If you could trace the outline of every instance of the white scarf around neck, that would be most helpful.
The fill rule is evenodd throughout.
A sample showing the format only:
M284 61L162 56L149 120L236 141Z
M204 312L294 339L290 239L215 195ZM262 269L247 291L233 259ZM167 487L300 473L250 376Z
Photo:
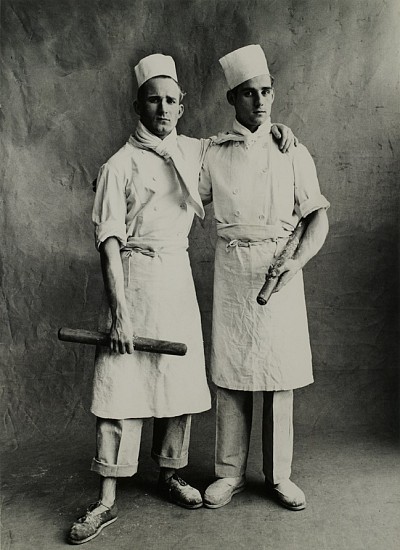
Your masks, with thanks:
M271 132L271 119L269 116L266 121L258 127L256 131L252 132L244 126L235 118L231 132L220 133L215 137L211 138L214 143L218 144L222 144L229 141L233 141L244 142L246 148L248 148L259 140L267 135Z
M163 139L160 138L152 133L145 127L141 121L139 121L136 128L135 133L131 136L130 141L134 143L137 147L154 151L158 155L166 159L176 156L179 152L177 142L177 133L175 128Z
M130 136L129 143L139 148L152 151L167 161L170 159L174 167L181 185L184 197L186 198L190 197L194 209L196 213L200 218L204 218L204 209L198 192L197 181L196 177L193 182L190 173L190 166L188 170L187 164L178 146L177 133L175 129L163 139L161 139L153 134L139 120L134 134Z

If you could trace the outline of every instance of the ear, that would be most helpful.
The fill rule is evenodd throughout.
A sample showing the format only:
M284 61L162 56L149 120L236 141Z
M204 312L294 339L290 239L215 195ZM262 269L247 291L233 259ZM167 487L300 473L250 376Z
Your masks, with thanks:
M184 112L184 106L181 102L181 104L179 104L178 117L179 120L182 116Z
M136 113L136 114L140 116L140 108L138 100L135 100L133 103L134 109Z
M233 106L235 105L235 97L233 92L231 91L233 90L228 90L226 94L226 97L229 104Z
M272 94L271 94L272 96L271 105L274 101L275 96L274 92L274 88L272 88Z

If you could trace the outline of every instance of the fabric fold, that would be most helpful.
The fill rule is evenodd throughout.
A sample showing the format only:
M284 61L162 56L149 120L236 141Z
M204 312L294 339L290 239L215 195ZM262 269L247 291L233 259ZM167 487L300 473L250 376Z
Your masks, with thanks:
M218 134L217 136L213 136L211 139L213 144L220 145L230 141L243 142L246 148L250 147L260 139L271 133L271 120L269 117L266 122L259 126L256 132L252 132L241 124L236 118L234 121L232 127L232 131Z
M217 232L218 236L226 240L230 241L234 239L238 239L251 242L258 241L274 240L278 238L285 238L289 237L293 229L287 230L280 225L265 225L265 226L245 224L225 224L217 222Z
M198 181L193 179L190 175L178 143L176 128L167 136L162 140L147 130L147 128L139 121L135 132L129 139L130 143L138 148L152 151L166 160L171 160L176 172L181 185L184 199L190 203L198 217L203 218L205 214L200 196L198 190Z
M187 237L178 239L171 240L165 239L156 239L149 237L129 237L125 245L121 250L128 250L138 248L155 252L172 253L182 250L187 250L189 245Z

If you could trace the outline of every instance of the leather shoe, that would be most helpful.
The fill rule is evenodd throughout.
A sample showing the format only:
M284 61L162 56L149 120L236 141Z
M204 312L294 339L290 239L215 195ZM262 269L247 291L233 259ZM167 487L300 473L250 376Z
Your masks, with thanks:
M109 508L99 501L89 506L85 515L76 521L71 527L68 537L68 542L75 545L82 544L91 540L97 536L101 532L103 528L111 524L117 520L118 511L115 504ZM105 511L99 514L94 514L93 511L100 506L106 507Z
M267 491L272 495L277 502L289 510L296 511L302 510L306 508L306 501L304 493L300 488L289 479L287 479L276 485L274 485L267 481L266 482Z
M244 490L245 486L245 476L238 477L232 477L220 478L209 486L206 490L204 496L204 505L208 508L216 509L229 503L234 495Z
M159 489L161 493L168 497L171 502L188 509L196 509L202 507L203 503L203 500L199 491L191 486L175 473L170 478L166 479L160 476L159 481Z

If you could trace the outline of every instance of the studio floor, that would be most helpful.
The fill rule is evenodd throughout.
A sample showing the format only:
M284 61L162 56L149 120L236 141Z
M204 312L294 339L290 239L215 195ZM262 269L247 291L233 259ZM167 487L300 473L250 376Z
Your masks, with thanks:
M84 547L92 550L179 549L198 550L252 549L297 550L397 550L400 546L400 448L393 435L336 433L326 434L296 434L292 479L298 483L306 493L308 505L305 511L291 513L267 498L263 490L263 477L261 473L258 427L254 428L248 467L248 485L246 491L234 497L230 504L217 510L202 509L187 511L161 499L156 492L157 471L149 456L152 421L148 421L144 432L139 473L135 477L122 480L118 487L119 519ZM2 458L2 550L55 550L66 548L65 536L70 524L88 504L96 499L98 478L88 470L93 451L93 441L88 431L78 437L67 434L53 442L36 443L5 453ZM185 479L203 490L213 478L213 413L207 413L193 422L190 465L183 471Z

